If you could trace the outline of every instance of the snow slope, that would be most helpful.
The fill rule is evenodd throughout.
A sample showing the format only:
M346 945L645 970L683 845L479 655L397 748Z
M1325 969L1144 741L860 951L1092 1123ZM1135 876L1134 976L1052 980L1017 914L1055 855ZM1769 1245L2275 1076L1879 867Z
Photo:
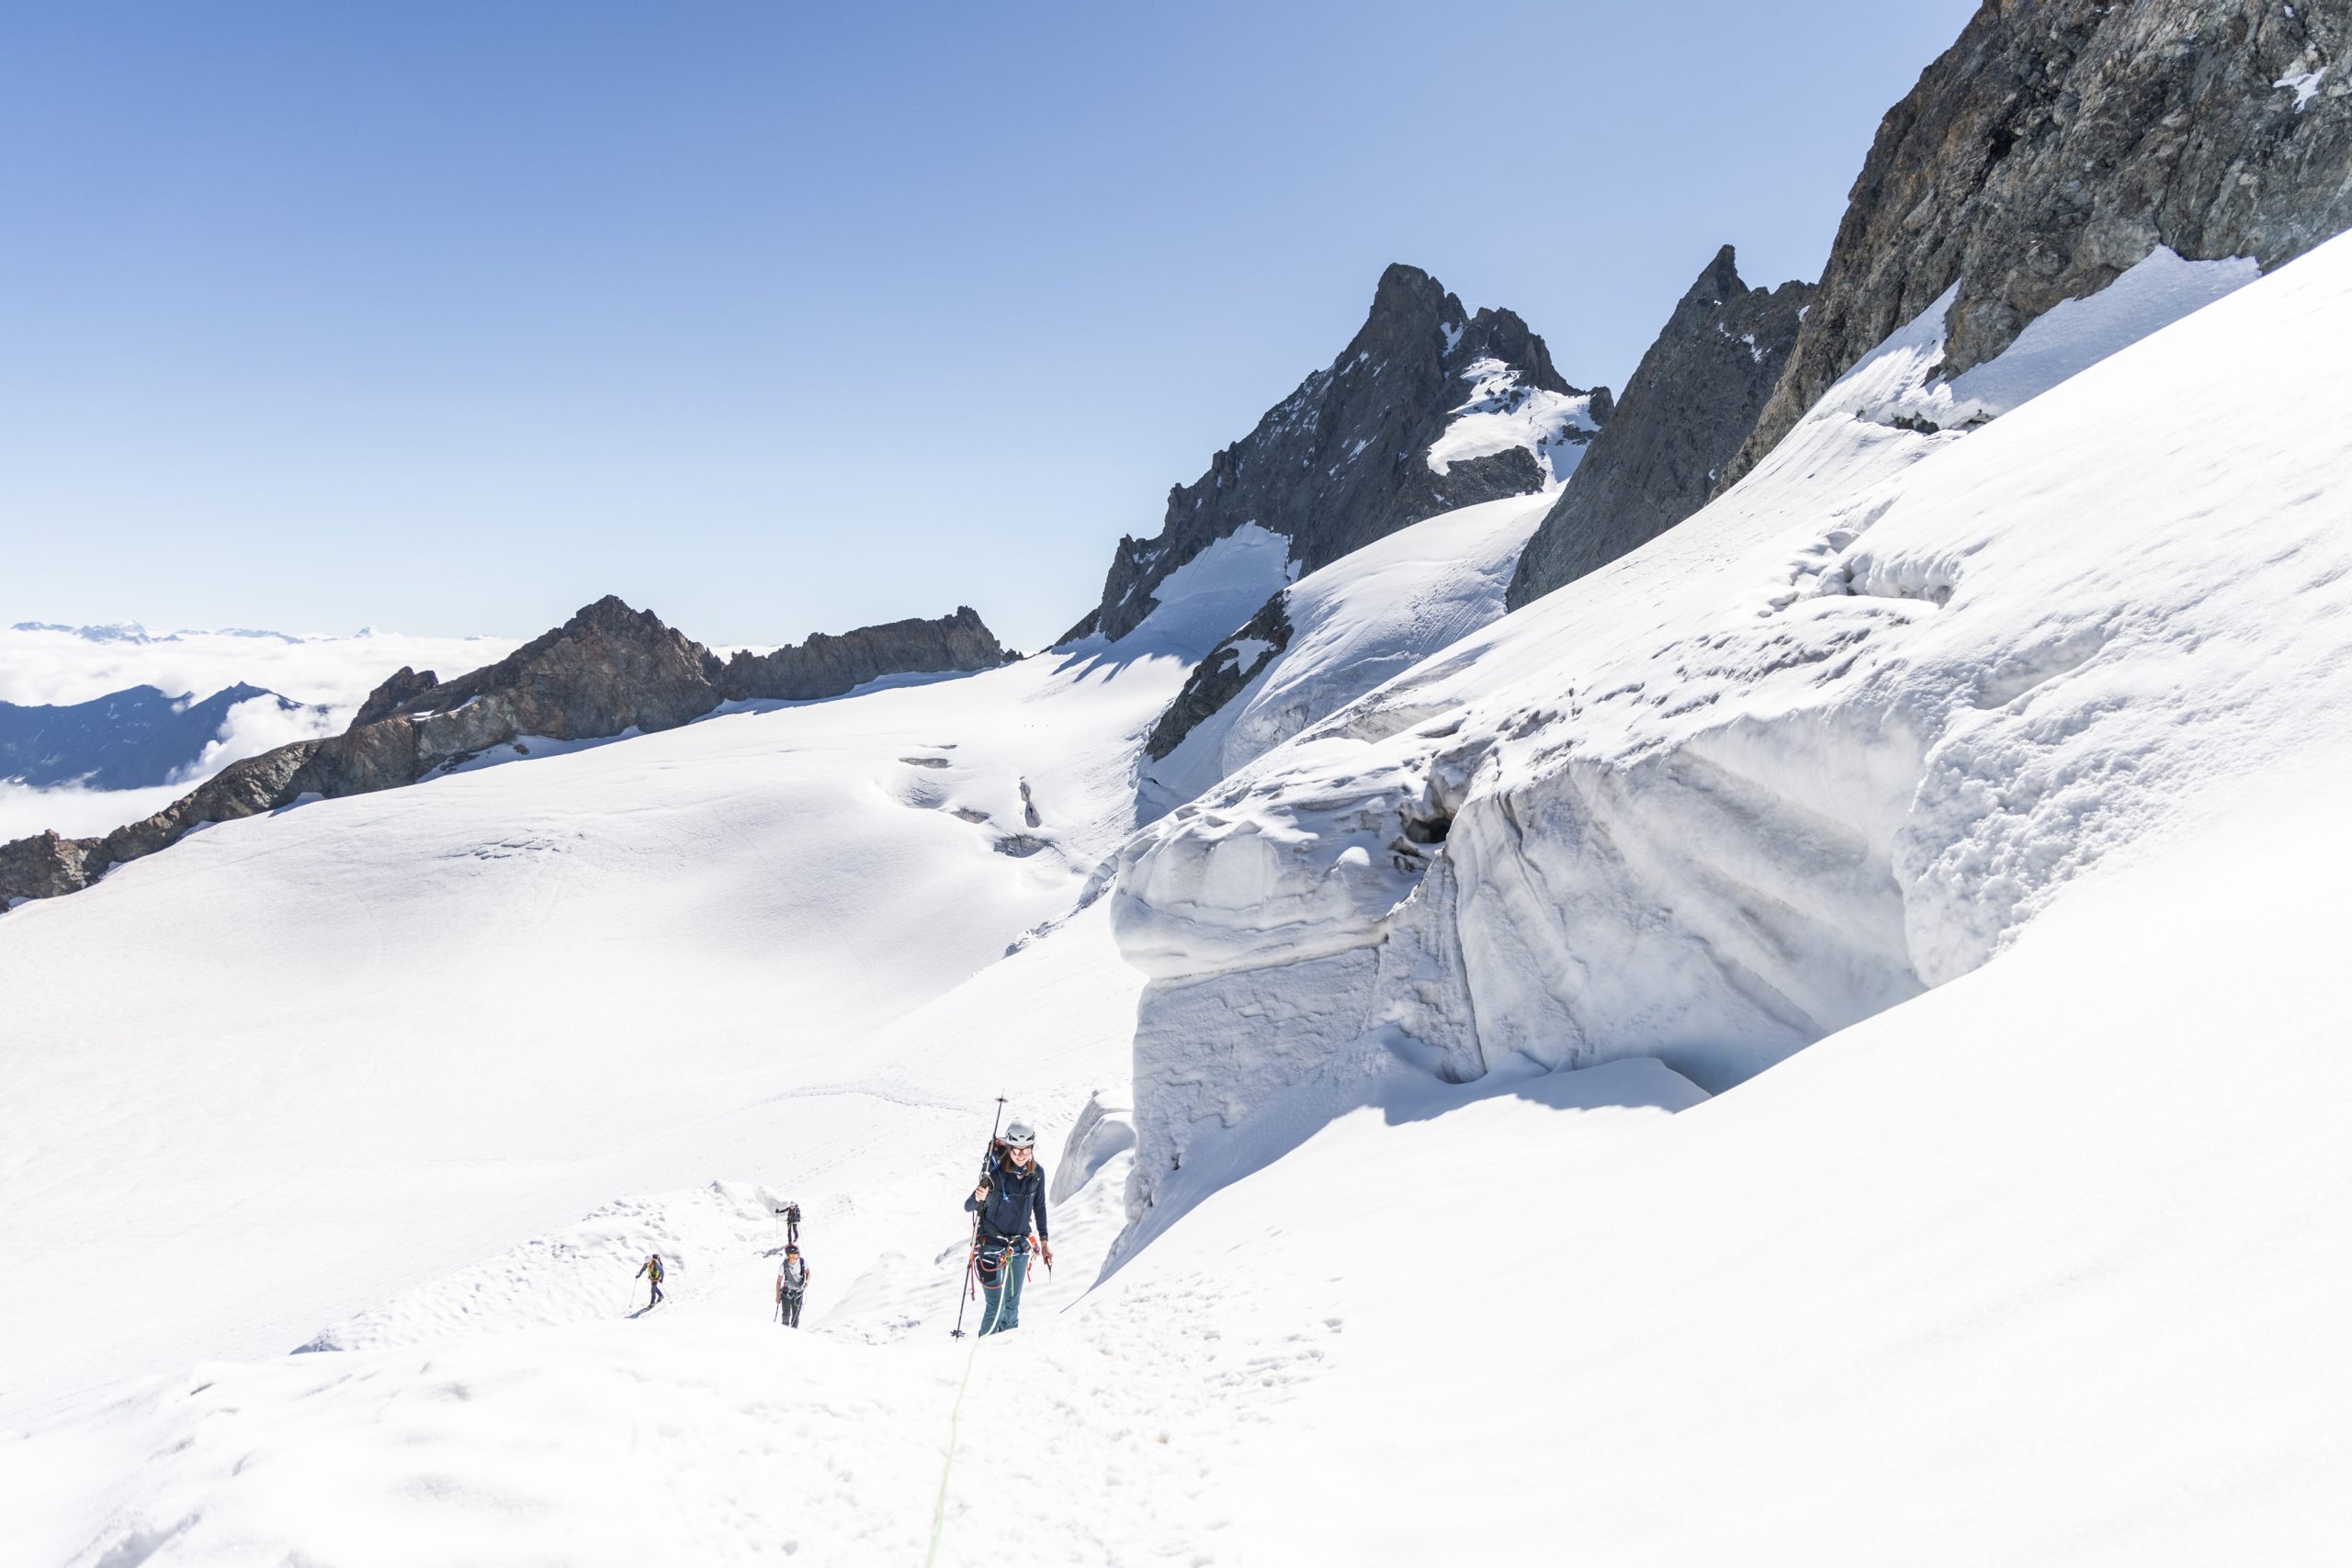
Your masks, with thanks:
M1611 1146L1562 1147L1508 1096L1401 1130L1358 1111L1246 1187L1216 1195L1170 1235L1381 1184L1400 1161L1426 1174L1425 1203L1446 1217L1436 1263L1348 1314L1349 1355L1364 1375L1322 1379L1283 1418L1283 1490L1318 1501L1306 1512L1267 1487L1237 1506L1232 1531L1259 1544L1258 1561L1379 1562L2323 1564L2351 1540L2352 1351L2339 1327L2352 1288L2352 1150L2339 1126L2352 1087L2352 990L2341 978L2352 845L2339 804L2350 753L2316 750L2282 779L2245 781L2221 820L2075 886L1990 965L1833 1037L1733 1092ZM1396 1226L1376 1206L1329 1204L1284 1240L1283 1267L1309 1278L1395 1247Z
M618 1196L764 1174L714 1167L707 1138L748 1104L854 1081L865 1095L884 1075L869 1055L890 1024L982 971L1035 926L1067 916L1094 867L1128 829L1138 739L1183 677L1163 626L1115 660L1069 649L978 675L810 705L742 704L684 728L212 827L85 892L0 916L8 1050L0 1061L0 1202L14 1247L75 1288L14 1294L0 1308L0 1421L202 1355L274 1353L446 1271L571 1221ZM1124 1040L1104 1087L1124 1093ZM155 1310L154 1282L169 1281L171 1310Z
M1860 365L1746 482L1654 545L1465 640L1274 751L1127 846L1114 914L1125 950L1155 976L1137 1024L1137 1218L1159 1200L1165 1171L1274 1100L1317 1080L1345 1107L1356 1078L1397 1055L1459 1081L1522 1056L1553 1067L1655 1055L1713 1090L1986 961L2083 869L2194 809L2200 795L2338 729L2352 701L2347 480L2352 460L2335 367L2352 345L2352 246L2341 240L2080 373L1973 434L1929 434L1877 422L1916 400L1941 353L1934 312ZM2196 426L2114 418L2152 387L2216 389Z
M1201 793L1240 766L1391 677L1503 615L1503 594L1521 548L1558 494L1556 488L1446 513L1398 531L1299 580L1286 593L1291 638L1279 651L1260 647L1250 683L1145 774L1146 815L1156 815Z
M2352 932L2337 892L2352 867L2337 751L2257 783L2201 832L2087 876L1999 959L1707 1101L1653 1061L1443 1086L1396 1066L1382 1097L1205 1200L1094 1291L1077 1293L1117 1221L1122 1154L1056 1213L1064 1267L1014 1337L977 1346L945 1338L961 1247L936 1212L899 1221L946 1254L876 1264L904 1280L901 1313L828 1301L824 1244L812 1327L795 1336L759 1321L778 1235L755 1225L695 1253L673 1306L632 1321L615 1303L544 1328L530 1300L465 1332L412 1311L368 1348L246 1363L209 1361L0 1448L0 1503L28 1563L314 1562L921 1562L941 1502L938 1562L1859 1564L2331 1562L2352 1517L2339 1477L2352 1367L2338 1325L2352 1277L2352 1156L2336 1133L2352 1002L2335 959ZM1082 1030L1116 1022L1061 1012L1111 954L1097 912L999 967L1012 985L925 1010L989 1052L1022 1044L1030 998ZM923 1128L878 1096L848 1123L883 1159L829 1148L820 1169L848 1195L904 1154L938 1187L953 1117ZM741 1192L642 1202L724 1232ZM831 1235L844 1217L830 1201L811 1207L810 1234ZM595 1278L625 1297L628 1250ZM446 1303L480 1272L414 1298Z
M1189 663L1245 621L1272 595L1297 578L1298 567L1288 538L1250 521L1203 548L1194 558L1174 570L1153 590L1154 610L1135 631L1113 643L1097 634L1064 648L1091 651L1115 648L1123 657L1138 647L1176 652Z

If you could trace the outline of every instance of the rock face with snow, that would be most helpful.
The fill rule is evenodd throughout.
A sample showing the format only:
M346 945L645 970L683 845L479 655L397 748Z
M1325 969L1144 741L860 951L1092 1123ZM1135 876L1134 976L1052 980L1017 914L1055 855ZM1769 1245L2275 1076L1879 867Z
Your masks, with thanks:
M85 703L50 706L0 703L0 778L36 786L76 783L98 789L135 788L166 784L197 761L221 733L232 709L249 701L268 700L289 711L300 705L264 689L240 682L198 701L190 693L175 698L151 685L133 687Z
M1987 4L1882 123L1781 383L1724 483L1747 474L1863 354L1952 288L1945 375L1953 377L2000 355L2032 321L2062 301L2092 296L2162 245L2190 261L2247 255L2272 268L2352 224L2352 0L2006 0Z
M1504 591L1521 548L1550 503L1550 491L1476 504L1418 523L1345 557L1278 592L1253 619L1203 657L1149 738L1139 793L1139 818L1147 819L1201 793L1228 773L1427 658L1487 625L1504 613Z
M911 619L859 628L840 636L815 633L806 642L758 655L738 650L729 660L720 679L727 699L814 700L840 695L861 684L897 673L980 671L1012 661L1017 655L1002 648L972 607L961 606L951 615L930 620Z
M538 739L572 741L674 728L738 696L828 696L884 674L989 668L1005 660L1004 652L968 606L951 616L862 629L727 663L653 615L608 595L499 661L447 682L405 666L375 689L343 735L293 743L235 763L160 813L101 838L71 840L51 833L0 845L0 905L75 892L119 863L165 849L197 827L271 811L310 795L334 798L407 785L495 748Z
M1288 611L1288 590L1272 596L1251 619L1196 664L1180 693L1164 712L1146 740L1146 755L1155 762L1170 757L1189 735L1241 694L1269 657L1288 649L1293 630Z
M1544 342L1510 310L1483 309L1472 315L1428 273L1396 264L1383 273L1365 324L1329 367L1308 377L1242 440L1217 453L1200 479L1171 491L1161 533L1151 540L1122 539L1099 606L1063 640L1097 633L1114 640L1133 630L1154 608L1156 588L1209 546L1251 523L1290 541L1291 560L1308 572L1414 522L1476 502L1538 491L1565 478L1611 412L1609 391L1572 388L1557 375Z
M1736 272L1734 248L1726 244L1695 280L1642 359L1605 428L1522 554L1508 596L1515 609L1640 547L1700 509L1747 437L1785 366L1813 290L1793 280L1772 289L1747 288Z
M1306 730L1157 823L1122 851L1113 917L1125 955L1152 976L1137 1013L1134 1222L1225 1170L1369 1095L1400 1065L1460 1081L1522 1061L1552 1068L1649 1055L1713 1090L1987 962L2107 855L2190 819L2197 795L2298 743L2316 713L2352 710L2352 655L2338 621L2352 571L2336 506L2352 457L2331 389L2352 308L2352 236L2257 282L2252 265L2152 253L2098 295L2053 306L1997 357L1947 381L1946 298L1936 298L1831 388L1752 477L1649 546L1487 627ZM2260 386L2263 398L2214 403L2187 448L2174 428L2113 417L2149 386Z

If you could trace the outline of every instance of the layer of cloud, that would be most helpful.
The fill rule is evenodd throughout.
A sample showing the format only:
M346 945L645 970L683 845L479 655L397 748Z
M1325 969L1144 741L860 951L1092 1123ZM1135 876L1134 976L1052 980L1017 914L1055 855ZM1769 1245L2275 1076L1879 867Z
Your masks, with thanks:
M219 736L167 784L128 790L93 789L75 784L39 788L0 780L0 843L51 829L68 837L93 837L151 816L232 762L289 742L340 732L370 690L403 664L435 671L446 679L494 661L520 645L515 638L422 637L371 632L347 637L288 637L201 631L177 633L169 638L90 637L71 630L0 629L0 701L31 705L77 704L140 684L201 698L241 682L267 689L303 705L288 711L273 697L257 698L231 707Z
M274 697L261 697L230 707L220 735L193 763L175 773L174 783L182 792L210 777L230 763L299 739L318 738L335 733L346 727L355 709L344 706L305 705L285 709Z
M0 844L51 829L70 838L98 836L153 814L187 792L189 785L177 784L132 789L101 790L74 785L35 787L0 780Z
M351 636L307 636L189 631L143 640L93 638L71 630L0 629L0 702L49 705L84 702L142 683L175 695L204 697L243 681L303 703L353 710L381 680L405 664L449 678L501 659L520 644L509 637L425 637L371 631Z

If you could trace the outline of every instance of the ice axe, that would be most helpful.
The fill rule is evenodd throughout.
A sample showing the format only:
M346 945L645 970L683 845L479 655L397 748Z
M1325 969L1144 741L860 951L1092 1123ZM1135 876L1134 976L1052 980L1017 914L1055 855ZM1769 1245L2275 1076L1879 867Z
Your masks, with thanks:
M977 1258L977 1240L979 1217L977 1209L973 1215L971 1238L967 1251L967 1268L963 1288L959 1292L958 1313L956 1325L951 1331L951 1337L961 1337L965 1335L961 1325L968 1302L976 1292L974 1279ZM993 1148L1001 1121L1001 1114L1006 1099L1001 1096L996 1098L997 1108L989 1139L989 1147ZM984 1155L983 1176L986 1172L986 1158Z

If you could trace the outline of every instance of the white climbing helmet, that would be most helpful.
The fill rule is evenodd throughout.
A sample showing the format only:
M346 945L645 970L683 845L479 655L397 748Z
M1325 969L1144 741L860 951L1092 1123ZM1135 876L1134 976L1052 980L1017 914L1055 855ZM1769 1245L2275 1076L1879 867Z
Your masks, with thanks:
M1016 1117L1008 1123L1002 1135L1002 1142L1009 1147L1034 1148L1035 1138L1034 1130L1026 1121Z

